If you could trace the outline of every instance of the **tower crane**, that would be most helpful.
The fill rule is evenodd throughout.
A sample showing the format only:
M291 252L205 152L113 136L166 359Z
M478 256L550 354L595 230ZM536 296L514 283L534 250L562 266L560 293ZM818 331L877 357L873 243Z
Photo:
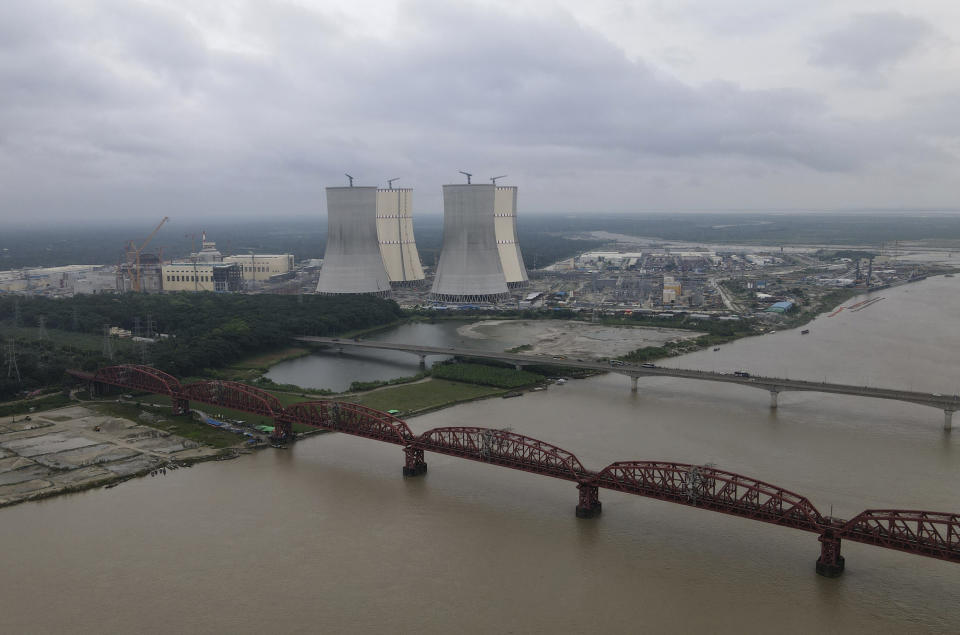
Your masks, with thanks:
M160 229L169 219L169 218L165 216L139 247L134 249L134 274L132 282L133 291L139 292L141 288L140 282L141 276L140 257L142 252Z

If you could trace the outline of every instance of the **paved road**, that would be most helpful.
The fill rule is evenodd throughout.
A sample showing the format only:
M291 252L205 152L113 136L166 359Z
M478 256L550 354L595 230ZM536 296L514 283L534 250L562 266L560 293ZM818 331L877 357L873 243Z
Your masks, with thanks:
M956 395L945 395L893 389L757 376L744 377L735 375L696 370L643 366L629 363L588 361L544 355L528 355L512 353L482 351L452 347L440 347L382 342L355 341L348 339L302 336L294 339L302 342L340 347L347 347L402 351L423 356L430 355L452 355L509 362L519 365L556 365L617 373L633 377L648 376L666 376L743 385L777 393L787 391L808 391L879 398L920 404L952 412L960 409L960 398Z

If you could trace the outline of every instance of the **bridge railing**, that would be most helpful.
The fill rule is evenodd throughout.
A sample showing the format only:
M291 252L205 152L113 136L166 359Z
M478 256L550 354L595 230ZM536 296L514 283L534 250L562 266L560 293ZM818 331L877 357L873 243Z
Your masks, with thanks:
M465 458L574 481L579 481L592 476L575 455L554 445L529 437L504 430L476 427L443 427L427 431L415 439L411 445L423 450Z
M825 526L825 519L808 499L783 488L756 479L706 466L678 463L651 461L626 461L611 464L597 474L597 485L601 487L739 516L810 531L819 531Z

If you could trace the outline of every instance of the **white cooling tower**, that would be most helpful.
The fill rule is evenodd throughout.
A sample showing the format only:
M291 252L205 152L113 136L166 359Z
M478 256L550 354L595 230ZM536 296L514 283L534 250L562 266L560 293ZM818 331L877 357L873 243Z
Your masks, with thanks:
M528 282L528 277L518 242L516 228L517 186L495 186L495 235L501 263L505 278L509 288L516 288L526 286Z
M457 184L443 186L444 211L443 244L432 288L432 298L444 302L493 302L510 297L500 260L494 225L495 186L491 184Z
M405 188L395 189L378 189L376 206L377 232L382 260L391 283L398 285L416 284L424 280L424 274L414 238L412 214L412 189Z
M380 252L377 235L377 187L327 187L326 191L328 212L328 230L326 250L316 292L322 294L369 294L388 295L391 287Z

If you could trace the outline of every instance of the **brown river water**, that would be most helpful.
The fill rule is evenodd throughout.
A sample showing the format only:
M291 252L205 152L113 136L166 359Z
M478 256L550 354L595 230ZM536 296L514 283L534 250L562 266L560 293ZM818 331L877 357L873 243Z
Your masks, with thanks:
M273 450L94 491L0 510L0 633L264 633L544 633L548 632L871 633L960 632L960 565L844 542L847 571L836 580L814 574L819 545L813 534L602 490L603 515L592 521L574 518L577 491L571 483L428 453L429 472L422 478L402 479L402 449L333 433L307 439L284 451ZM445 425L505 426L571 450L592 470L616 460L655 459L711 464L780 485L811 499L821 512L847 518L866 508L884 507L960 511L960 414L953 435L944 434L940 410L870 399L803 393L782 393L778 411L770 411L768 394L757 389L667 378L641 379L639 394L630 394L628 378L614 375L576 381L514 399L475 402L410 420L414 432ZM865 310L816 319L808 336L787 330L671 360L679 366L721 370L742 368L764 373L954 393L960 384L960 279L937 278L875 294L887 298Z

